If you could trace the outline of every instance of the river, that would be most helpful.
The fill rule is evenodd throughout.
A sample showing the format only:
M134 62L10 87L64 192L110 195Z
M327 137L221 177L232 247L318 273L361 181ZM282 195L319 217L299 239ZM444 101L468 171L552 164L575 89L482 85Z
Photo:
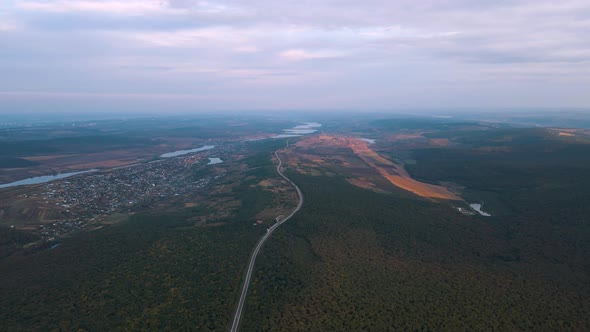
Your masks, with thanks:
M208 145L198 148L191 149L185 150L180 150L172 152L166 153L165 153L159 156L162 158L168 158L175 157L192 153L208 150L212 149L216 146L212 145Z
M0 184L0 188L5 188L24 185L28 185L44 183L52 181L69 177L80 174L97 171L97 169L92 169L88 170L75 172L63 173L55 175L48 175L28 178L10 183L4 184Z

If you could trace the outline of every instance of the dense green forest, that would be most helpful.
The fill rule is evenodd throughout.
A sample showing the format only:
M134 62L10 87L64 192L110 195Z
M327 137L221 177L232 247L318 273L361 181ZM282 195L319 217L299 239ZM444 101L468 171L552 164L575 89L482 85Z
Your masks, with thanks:
M450 202L432 202L357 188L345 181L346 174L327 176L307 176L287 170L287 175L304 190L305 204L300 212L276 231L263 248L257 262L242 322L243 331L303 330L308 331L400 330L425 331L500 330L590 330L590 244L590 205L590 145L556 139L540 129L523 130L490 128L476 132L454 129L428 136L449 138L453 144L443 147L390 152L411 156L417 163L405 166L413 177L430 183L451 182L461 188L462 196L470 202L482 202L492 217L461 215ZM242 202L230 218L211 221L225 223L215 227L195 227L194 217L212 213L206 205L167 211L138 213L124 222L59 240L59 244L0 257L0 324L5 331L45 331L226 330L231 321L249 255L265 228L252 226L255 214L274 203L272 194L255 186L260 180L276 176L270 153L285 143L277 140L246 143L238 184L233 182L232 198ZM23 232L0 228L0 256L35 238ZM213 174L211 168L197 168L194 173L195 179ZM442 128L447 125L433 121L432 128ZM383 121L384 128L396 124Z
M13 257L0 263L0 272L3 276L0 319L4 330L16 331L85 330L91 331L130 330L162 330L175 331L193 328L204 331L222 329L229 320L248 253L260 234L240 223L211 228L197 228L182 215L139 215L131 220L104 230L82 234L63 241L59 247L23 257Z
M0 259L10 255L18 250L28 243L30 243L39 240L39 236L30 232L28 232L9 227L4 226L0 226Z
M415 158L416 164L406 165L412 176L427 182L452 182L461 187L463 196L469 201L485 203L485 209L494 215L488 218L462 215L449 205L425 202L362 190L347 183L338 177L315 177L290 174L305 192L306 204L300 214L278 231L261 256L244 320L244 330L450 330L590 330L589 244L590 228L589 186L590 182L590 144L560 140L543 129L516 129L502 128L482 131L443 131L429 136L450 138L455 143L448 147L394 151Z
M590 330L590 307L586 274L547 252L535 257L519 256L520 252L529 247L543 248L533 234L510 234L511 230L490 220L462 215L446 205L399 198L357 188L336 177L316 177L289 174L305 193L306 204L299 214L276 233L261 254L248 300L243 326L246 331L269 330L487 330ZM563 281L553 278L556 274L571 275ZM514 235L520 239L530 236L527 242L513 241Z
M571 279L586 280L589 270L588 257L590 250L590 207L587 203L590 199L590 144L564 141L546 136L546 132L538 129L522 130L515 141L505 141L498 148L484 149L468 145L449 148L427 149L412 151L417 164L406 166L413 176L429 182L448 181L464 186L464 197L474 201L484 201L486 209L494 215L493 222L518 249L513 258L532 262L536 265L544 264L564 266L565 270L549 268L543 273L552 275L558 283ZM491 142L498 144L505 133L497 132L488 134L484 144Z

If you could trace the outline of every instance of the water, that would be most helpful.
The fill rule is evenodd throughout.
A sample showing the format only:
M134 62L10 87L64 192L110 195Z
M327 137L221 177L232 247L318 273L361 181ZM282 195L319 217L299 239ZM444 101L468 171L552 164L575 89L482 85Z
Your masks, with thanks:
M209 159L209 163L206 165L213 165L223 163L223 160L219 158L215 158L217 157L213 158L207 158Z
M307 122L303 124L296 126L291 129L285 129L284 132L288 135L303 135L310 134L316 132L318 128L322 126L320 123L314 122Z
M470 206L470 207L481 215L484 216L491 216L491 214L487 213L482 210L483 205L478 203L473 203L468 205Z
M270 138L288 138L295 137L299 137L302 135L296 134L278 134L280 135L276 135Z
M192 153L208 150L212 149L216 146L211 145L207 145L202 147L186 150L182 150L166 153L159 156L163 158L168 158L175 157Z
M323 126L319 123L315 122L307 122L303 124L298 125L290 129L283 129L284 133L273 136L270 138L286 138L297 137L317 132L317 128Z
M361 138L359 139L367 142L370 144L373 144L377 141L374 139L365 138Z
M48 175L29 178L10 183L4 184L0 184L0 188L5 188L24 185L28 185L44 183L49 182L55 180L61 179L80 174L97 171L97 169L90 169L90 170L74 172L64 173L59 174L55 175Z
M304 124L298 125L292 128L282 130L285 132L282 134L277 134L273 136L267 137L249 139L246 141L258 141L268 139L276 139L287 138L298 137L309 134L317 132L317 128L323 126L319 123L315 122L305 122Z

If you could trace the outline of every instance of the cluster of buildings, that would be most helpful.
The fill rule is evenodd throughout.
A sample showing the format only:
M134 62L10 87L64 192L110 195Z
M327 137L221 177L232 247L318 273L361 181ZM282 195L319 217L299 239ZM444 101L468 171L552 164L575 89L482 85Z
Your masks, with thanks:
M44 191L36 195L47 204L56 207L63 217L60 221L44 224L41 228L41 233L45 239L50 239L100 220L114 213L126 213L148 208L157 202L166 199L185 196L205 187L212 180L221 176L215 175L199 178L194 175L195 164L204 163L208 159L201 155L190 155L185 157L169 158L122 168L83 174L63 180L50 182L44 185Z
M46 240L52 240L64 234L83 227L87 224L83 219L80 218L76 219L61 220L47 224L43 224L40 226L40 230L39 234Z

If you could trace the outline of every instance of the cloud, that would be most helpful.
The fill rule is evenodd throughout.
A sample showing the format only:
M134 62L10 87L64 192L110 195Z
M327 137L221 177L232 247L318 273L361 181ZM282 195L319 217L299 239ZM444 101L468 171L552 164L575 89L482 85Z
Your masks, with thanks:
M235 48L235 51L241 53L256 53L260 52L260 49L254 45L243 45Z
M328 59L340 57L345 56L345 54L341 52L337 51L327 50L320 50L310 51L302 49L289 49L291 50L286 50L279 53L279 56L284 59L291 61L297 61L319 59Z
M18 23L14 21L6 20L4 21L0 21L0 32L5 32L18 30L20 27Z
M163 94L225 95L228 104L239 105L239 100L277 105L296 99L299 105L329 100L320 94L332 93L333 104L341 96L343 105L367 105L372 107L416 103L435 105L461 103L464 96L460 89L468 89L481 96L481 102L531 104L555 101L545 100L549 87L557 89L550 95L566 104L590 105L590 96L571 96L572 86L588 86L590 67L590 3L586 0L518 0L480 1L454 0L396 0L335 1L215 0L127 0L11 0L0 3L0 70L5 74L0 79L0 91L61 89L65 96L85 88L90 93ZM517 97L518 90L539 92L540 98ZM496 97L506 90L510 98L484 98L494 88ZM260 84L265 84L265 94L259 93Z
M165 2L156 0L129 0L125 1L109 0L102 1L88 0L58 0L54 1L21 1L17 3L17 8L24 10L57 13L86 12L92 12L106 14L110 14L130 16L139 15L146 15L167 12L172 12Z
M156 32L147 32L131 33L126 36L150 45L165 47L178 47L211 46L211 42L229 44L242 44L250 41L251 37L258 32L253 30L234 29L230 27L208 27L204 28Z
M61 98L65 99L72 98L110 98L123 99L136 98L159 99L199 99L199 96L187 94L171 94L151 93L147 94L135 93L110 93L88 92L66 92L44 91L0 91L0 97L18 97L41 98Z

